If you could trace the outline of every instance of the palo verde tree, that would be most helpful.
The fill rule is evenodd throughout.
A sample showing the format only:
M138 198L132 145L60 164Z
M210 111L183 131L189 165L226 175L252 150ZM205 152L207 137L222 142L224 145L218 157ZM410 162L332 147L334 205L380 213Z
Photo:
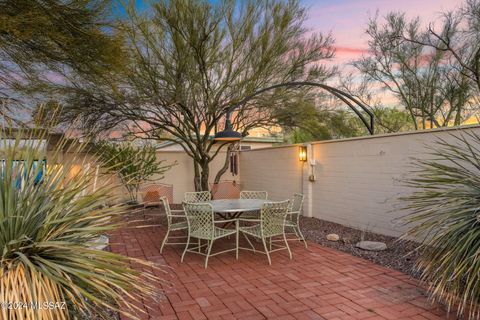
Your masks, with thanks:
M68 110L71 117L81 117L85 126L108 129L123 123L139 137L161 141L173 141L179 143L193 160L195 176L194 182L196 190L208 190L209 164L228 143L214 143L211 136L223 127L225 116L229 108L260 89L275 84L292 81L311 81L322 82L332 74L331 70L321 65L321 60L333 57L333 40L330 35L308 34L303 25L307 12L297 1L243 1L225 0L215 4L202 0L181 0L175 1L159 0L142 14L128 6L128 20L123 25L127 39L129 62L123 73L110 81L83 83L71 98ZM233 115L233 127L246 135L251 128L274 126L276 122L274 109L280 104L290 103L300 90L281 88L260 94L237 108Z
M426 37L422 39L407 36L406 40L411 42L428 46L436 50L443 51L447 53L449 57L449 62L455 66L462 76L464 76L471 86L475 88L476 92L480 92L480 7L480 0L466 0L463 4L455 10L449 11L444 13L440 22L440 26L436 29L434 24L430 24L426 32Z
M73 87L79 77L99 76L117 68L122 62L120 53L122 45L121 40L113 29L113 19L110 11L112 4L110 0L82 0L60 1L21 0L0 1L0 104L2 116L14 118L19 114L19 108L37 104L34 98L42 99L40 103L53 98L54 94Z

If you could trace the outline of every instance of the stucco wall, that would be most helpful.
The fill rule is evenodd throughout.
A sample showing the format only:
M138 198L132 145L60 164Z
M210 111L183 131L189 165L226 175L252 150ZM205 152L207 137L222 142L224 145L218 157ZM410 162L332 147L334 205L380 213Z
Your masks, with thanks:
M240 171L242 190L263 190L267 191L269 195L269 199L280 200L290 198L293 193L298 192L302 192L302 169L303 165L298 159L298 146L270 148L244 151L240 152Z
M480 134L480 126L472 126L461 129L453 128L340 140L312 143L313 156L316 162L315 169L316 181L312 182L308 181L308 163L301 163L298 159L299 146L295 145L284 147L245 151L241 151L240 162L241 182L245 189L260 190L267 190L273 199L279 200L288 198L295 192L303 192L306 196L304 214L358 228L389 235L400 235L404 229L399 220L403 214L398 209L398 195L406 194L409 190L400 182L410 173L411 157L428 158L426 146L433 146L438 138L453 141L450 134L458 134L463 131L474 131Z

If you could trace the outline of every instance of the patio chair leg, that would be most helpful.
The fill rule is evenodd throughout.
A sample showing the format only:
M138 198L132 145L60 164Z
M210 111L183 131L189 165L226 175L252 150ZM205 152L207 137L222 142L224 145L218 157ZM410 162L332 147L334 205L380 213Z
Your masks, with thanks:
M272 237L270 237L269 240L269 249L271 252L272 248Z
M300 239L300 236L297 230L297 227L293 227L294 232L296 237Z
M199 237L198 242L198 252L201 252L201 240Z
M166 234L163 241L162 240L161 250L160 248L160 253L162 253L165 243L166 244L169 234L170 230L167 230Z
M238 221L236 221L236 258L238 261L239 249L239 228Z
M264 248L266 254L268 259L269 265L271 265L271 260L268 249L266 243L265 238L262 238L262 240Z
M181 258L181 262L183 262L184 258L185 255L188 249L190 242L190 237L188 234L187 239L187 243L184 250Z
M255 248L248 237L244 232L243 234L244 236L247 241L251 247L253 252L255 253Z
M305 248L307 248L307 243L304 237L302 232L301 231L299 227L298 228L298 233L300 239L302 239L300 240L304 242Z
M284 241L287 249L288 250L290 259L292 259L292 254L290 249L288 243L285 232L283 234Z
M205 264L205 269L207 268L208 264L208 260L210 255L214 240L210 240L212 241L209 241L208 250L206 257Z

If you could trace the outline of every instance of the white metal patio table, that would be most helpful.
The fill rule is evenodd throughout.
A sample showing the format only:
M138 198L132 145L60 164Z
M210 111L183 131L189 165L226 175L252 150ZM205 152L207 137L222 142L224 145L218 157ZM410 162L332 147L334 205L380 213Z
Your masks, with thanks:
M214 212L224 219L233 219L237 218L244 212L259 211L264 203L269 201L262 199L219 199L217 200L213 200L209 203L212 205Z

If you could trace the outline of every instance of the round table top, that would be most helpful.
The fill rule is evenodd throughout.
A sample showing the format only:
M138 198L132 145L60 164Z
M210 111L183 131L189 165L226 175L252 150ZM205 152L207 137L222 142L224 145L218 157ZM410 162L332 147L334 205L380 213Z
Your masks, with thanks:
M262 206L268 200L260 199L219 199L217 200L213 200L209 203L212 205L214 212L224 213L228 213L249 211L253 211L260 210Z

